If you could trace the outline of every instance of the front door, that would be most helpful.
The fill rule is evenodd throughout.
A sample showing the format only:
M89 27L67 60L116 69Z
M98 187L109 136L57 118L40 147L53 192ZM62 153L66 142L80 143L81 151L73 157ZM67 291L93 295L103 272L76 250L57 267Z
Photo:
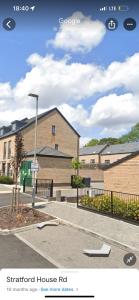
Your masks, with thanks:
M22 165L20 169L20 185L23 185L24 178L29 178L29 181L31 185L32 183L32 178L31 165L32 161L26 161L22 162Z

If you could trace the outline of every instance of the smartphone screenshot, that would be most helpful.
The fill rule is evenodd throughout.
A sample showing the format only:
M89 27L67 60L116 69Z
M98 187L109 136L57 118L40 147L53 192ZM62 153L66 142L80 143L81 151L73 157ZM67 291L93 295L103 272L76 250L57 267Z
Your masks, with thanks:
M138 287L139 277L139 5L138 1L66 0L6 0L0 3L0 173L0 299L24 299L37 300L50 299L93 299L98 300L137 299L139 295Z

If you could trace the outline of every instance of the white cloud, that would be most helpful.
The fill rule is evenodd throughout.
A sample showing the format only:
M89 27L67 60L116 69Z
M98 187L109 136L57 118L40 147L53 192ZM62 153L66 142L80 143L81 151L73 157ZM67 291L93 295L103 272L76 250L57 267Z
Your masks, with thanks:
M27 117L29 118L34 116L35 114L35 106L34 109L26 107L22 108L17 107L17 108L12 107L12 105L10 105L10 107L5 109L4 113L1 109L0 112L0 126L10 124L13 120L17 120L17 119L19 120L24 118ZM39 112L41 113L45 111L41 109Z
M84 109L82 105L78 105L75 107L73 107L67 104L63 104L58 107L58 108L61 112L69 121L69 122L78 124L82 126L85 126L87 118L88 118L88 113L86 109Z
M52 44L54 47L63 49L68 51L75 52L89 52L99 44L102 40L106 32L105 26L101 21L97 20L92 20L90 16L86 16L81 12L74 12L71 16L64 20L60 24L59 30L58 31L55 36L54 40L49 41L47 45Z
M26 74L25 78L21 79L17 84L14 90L14 95L16 100L22 103L27 103L27 95L32 91L40 95L40 106L45 107L55 103L55 105L59 105L67 102L78 101L91 95L88 87L90 83L92 77L95 72L97 73L97 66L91 65L90 64L72 63L69 62L69 56L66 55L62 60L56 60L53 56L49 56L43 57L39 56L35 53L28 58L28 63L30 63L32 67L31 71Z
M80 140L80 147L82 147L86 145L91 139L93 137L81 137Z
M117 124L127 124L132 123L138 120L139 118L139 113L138 115L139 107L139 96L134 96L133 94L129 93L128 94L124 94L119 96L115 94L111 94L107 96L100 98L92 108L91 114L89 119L87 121L88 126L95 125L93 124L103 127L107 126L108 127L112 125L114 126Z
M53 56L48 56L42 57L35 53L30 56L27 61L32 67L25 77L19 81L13 91L16 101L20 101L20 105L28 103L27 95L32 91L40 95L40 107L45 107L52 104L59 105L65 103L71 103L85 99L92 96L96 93L109 92L115 88L123 87L128 91L134 93L139 93L138 75L139 73L139 53L137 53L123 62L113 62L105 69L103 69L99 66L92 64L74 63L69 61L69 55L60 60L56 60Z
M101 131L100 132L100 138L103 137L119 137L127 133L128 132L130 127L129 124L125 124L124 127L121 127L121 125L116 125L112 127L103 127L105 128Z
M7 120L7 122L17 118L19 119L28 116L32 116L35 105L34 101L27 96L31 92L39 94L39 108L40 112L43 111L52 106L58 106L71 123L84 127L98 126L103 129L102 134L106 134L110 128L115 130L115 134L119 132L117 125L121 126L123 128L130 126L139 120L138 116L139 106L139 86L138 82L139 66L139 53L136 53L123 62L113 62L105 69L93 64L74 63L70 61L70 57L66 55L62 60L56 60L52 55L43 57L35 53L30 56L27 61L31 65L31 69L17 84L12 90L10 83L0 83L0 100L1 110L0 117L1 121ZM85 100L89 97L92 97L96 92L106 92L110 94L104 97L100 97L94 105L93 107L87 107L79 102ZM120 88L118 87L124 88L126 92L121 95L117 95L111 92L115 88Z

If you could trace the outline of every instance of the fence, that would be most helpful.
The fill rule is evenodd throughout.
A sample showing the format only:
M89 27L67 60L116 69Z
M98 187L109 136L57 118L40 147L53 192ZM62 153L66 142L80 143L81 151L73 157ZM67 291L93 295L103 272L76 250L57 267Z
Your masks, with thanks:
M36 179L35 186L35 194L40 197L46 198L51 197L53 197L53 180L51 179ZM32 178L26 178L28 177L24 178L23 183L23 192L32 194Z
M119 192L100 189L90 189L82 196L78 196L78 192L77 195L77 207L79 208L83 208L98 212L117 217L121 219L137 222L139 226L139 195L123 193Z

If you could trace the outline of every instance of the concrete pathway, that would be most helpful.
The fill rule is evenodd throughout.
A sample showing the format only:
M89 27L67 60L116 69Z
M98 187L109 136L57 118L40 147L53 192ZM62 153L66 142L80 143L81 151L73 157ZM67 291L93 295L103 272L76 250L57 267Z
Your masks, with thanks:
M12 195L11 191L10 193L6 191L2 193L0 193L0 207L7 206L11 204L12 199ZM29 195L27 195L23 193L21 193L20 196L20 198L22 202L22 203L26 204L24 203L32 203L32 197ZM40 199L35 200L38 202L42 201L41 202L43 201Z
M133 225L129 223L122 221L114 219L95 213L80 209L79 209L72 205L67 203L55 202L51 202L46 204L46 206L41 209L41 211L57 217L66 221L72 224L83 228L88 230L101 237L105 240L109 242L118 243L126 246L139 253L139 226Z
M12 191L13 185L9 186L9 185L0 184L0 194L7 193L11 193Z
M26 244L56 266L62 268L127 268L123 261L123 257L129 252L124 250L117 246L111 245L111 252L109 257L89 257L83 254L83 249L87 248L92 249L92 248L97 249L101 248L103 242L99 239L78 229L72 227L64 224L61 224L55 227L54 226L44 227L42 230L35 228L17 233L16 237ZM139 256L137 261L133 268L139 268Z

